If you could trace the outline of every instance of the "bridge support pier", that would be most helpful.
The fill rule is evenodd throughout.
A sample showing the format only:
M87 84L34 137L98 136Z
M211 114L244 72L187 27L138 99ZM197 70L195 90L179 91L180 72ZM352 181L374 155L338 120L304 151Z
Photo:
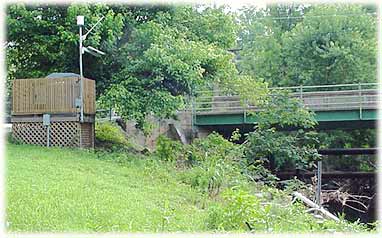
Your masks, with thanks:
M202 127L196 127L196 138L204 138L208 136L208 135L212 133L212 131L210 129Z

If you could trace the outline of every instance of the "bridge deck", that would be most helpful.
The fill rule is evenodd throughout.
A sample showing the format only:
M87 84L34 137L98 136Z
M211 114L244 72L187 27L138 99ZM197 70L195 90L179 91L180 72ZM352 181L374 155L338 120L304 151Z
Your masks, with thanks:
M318 122L363 121L377 121L378 93L377 84L371 83L367 84L354 84L334 85L312 86L301 87L277 88L274 90L289 90L291 93L291 97L299 98L306 108L315 112L315 115ZM205 92L203 96L197 97L193 106L194 121L194 125L252 124L256 122L256 117L247 112L259 111L261 109L255 105L248 104L237 95L227 95L221 91Z

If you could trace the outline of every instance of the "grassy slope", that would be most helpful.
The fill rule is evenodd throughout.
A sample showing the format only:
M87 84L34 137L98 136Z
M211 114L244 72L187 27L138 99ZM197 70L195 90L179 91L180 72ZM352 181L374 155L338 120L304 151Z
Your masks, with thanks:
M71 149L49 149L35 146L7 144L7 219L9 231L31 231L46 232L59 231L76 232L98 231L102 232L115 231L145 231L149 232L160 231L202 231L206 229L204 223L206 212L202 209L202 205L206 200L203 196L188 186L181 184L161 167L147 161L132 159L127 163L119 163L112 161L97 159L95 153Z

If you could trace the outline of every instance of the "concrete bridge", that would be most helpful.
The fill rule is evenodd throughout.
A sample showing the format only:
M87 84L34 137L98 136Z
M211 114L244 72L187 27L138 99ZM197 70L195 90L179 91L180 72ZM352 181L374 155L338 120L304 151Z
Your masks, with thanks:
M273 88L273 90L286 90L291 93L292 97L299 98L305 107L315 113L315 119L318 121L317 130L344 129L375 128L378 117L377 109L379 100L378 95L378 83L364 83L362 84L347 84L291 87L277 88ZM254 105L250 105L241 101L239 96L234 94L229 95L221 91L215 90L213 91L203 91L197 92L197 96L194 100L192 111L192 124L200 132L214 130L224 134L228 133L234 129L238 128L245 132L253 129L256 119L252 112L260 109Z

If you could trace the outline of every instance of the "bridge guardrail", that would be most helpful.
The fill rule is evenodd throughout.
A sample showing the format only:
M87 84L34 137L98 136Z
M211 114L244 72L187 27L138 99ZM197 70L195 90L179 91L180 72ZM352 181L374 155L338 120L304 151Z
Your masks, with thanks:
M315 86L302 86L275 88L271 88L270 90L286 90L290 92L292 97L299 98L306 107L310 110L316 111L337 110L353 110L376 109L379 100L378 95L378 83L360 83L358 84L319 85ZM213 90L209 91L199 91L195 93L200 96L194 97L192 109L193 114L208 114L231 113L235 113L260 110L260 108L255 105L251 105L242 100L239 95L230 93L229 94L221 90Z

